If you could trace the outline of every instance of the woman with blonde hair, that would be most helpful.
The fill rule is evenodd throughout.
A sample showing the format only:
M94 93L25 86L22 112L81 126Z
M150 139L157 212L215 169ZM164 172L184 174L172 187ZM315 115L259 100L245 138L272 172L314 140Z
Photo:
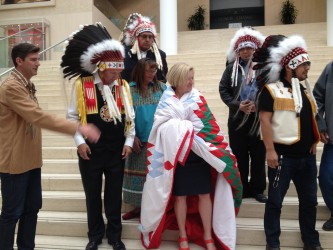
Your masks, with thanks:
M167 80L170 85L163 94L155 113L153 127L148 140L147 176L143 191L141 210L141 223L140 227L143 245L147 248L156 248L160 245L161 233L166 229L179 229L179 250L189 250L188 242L191 241L208 249L234 249L236 230L235 217L241 201L241 184L235 158L232 154L228 145L214 117L210 111L206 101L200 92L193 88L194 82L194 68L184 63L177 63L168 71Z

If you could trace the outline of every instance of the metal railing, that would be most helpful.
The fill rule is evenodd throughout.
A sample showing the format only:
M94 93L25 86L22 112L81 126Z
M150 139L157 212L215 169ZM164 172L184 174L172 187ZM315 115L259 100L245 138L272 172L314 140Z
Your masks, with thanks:
M11 38L12 37L18 36L17 35L33 29L37 29L34 27L30 27L30 28L23 30L9 36L8 36L1 38L0 37L0 41Z
M48 48L44 49L43 51L39 52L39 55L44 55L44 53L46 53L48 51L61 44L68 40L68 38L65 39L53 45ZM16 67L13 67L5 71L0 74L0 78L13 70Z

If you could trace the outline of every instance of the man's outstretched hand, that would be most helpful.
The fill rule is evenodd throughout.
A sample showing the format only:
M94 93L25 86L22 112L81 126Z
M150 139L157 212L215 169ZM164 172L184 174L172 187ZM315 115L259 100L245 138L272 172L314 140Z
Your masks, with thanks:
M78 129L78 133L79 131L85 138L86 139L92 143L97 143L100 137L101 133L100 131L95 125L91 124L86 124L88 125L80 125Z

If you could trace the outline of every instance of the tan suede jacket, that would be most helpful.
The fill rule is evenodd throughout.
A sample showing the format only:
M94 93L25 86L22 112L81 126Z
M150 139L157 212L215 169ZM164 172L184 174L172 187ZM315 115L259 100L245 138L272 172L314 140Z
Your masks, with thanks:
M45 112L38 106L37 100L29 89L30 84L18 71L14 70L11 74L0 86L0 173L20 174L42 166L42 155L41 128L43 128L71 135L75 134L79 124L75 122L60 118Z

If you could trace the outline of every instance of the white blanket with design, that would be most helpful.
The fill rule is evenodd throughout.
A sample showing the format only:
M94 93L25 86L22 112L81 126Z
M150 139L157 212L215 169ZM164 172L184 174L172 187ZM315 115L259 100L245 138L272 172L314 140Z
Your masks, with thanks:
M161 99L155 114L153 127L147 145L147 176L143 191L141 211L141 223L139 227L142 234L142 243L147 248L159 248L162 234L164 230L172 227L175 223L175 219L173 211L172 195L173 177L178 162L184 164L190 149L212 166L215 170L215 188L213 198L213 235L218 249L234 249L236 242L236 223L235 218L241 202L242 189L238 170L236 166L236 160L218 126L214 117L211 113L203 96L195 89L184 95L179 101L171 87L168 87ZM189 227L193 228L188 233L188 238L198 244L204 246L198 216L191 220L188 215Z

